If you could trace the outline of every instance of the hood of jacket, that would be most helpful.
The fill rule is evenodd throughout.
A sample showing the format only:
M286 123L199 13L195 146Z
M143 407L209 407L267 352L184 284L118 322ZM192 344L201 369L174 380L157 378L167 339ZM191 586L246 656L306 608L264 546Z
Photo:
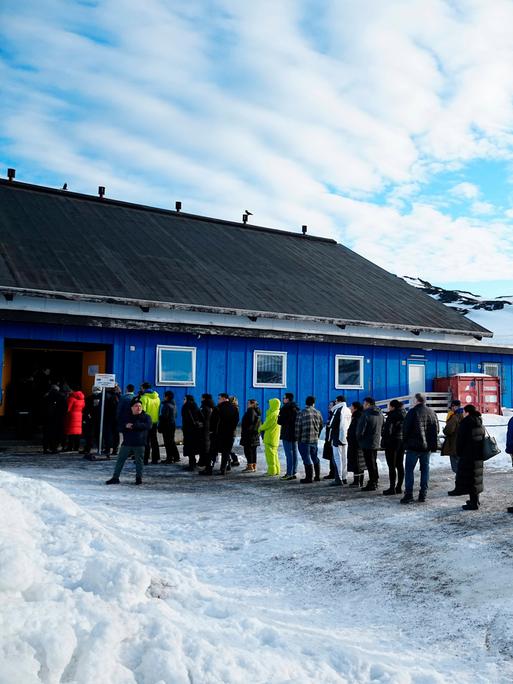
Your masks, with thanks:
M83 400L84 399L84 395L82 391L78 390L76 391L72 391L69 396L79 400Z
M276 398L273 398L269 400L269 410L272 411L279 411L281 404L280 399Z

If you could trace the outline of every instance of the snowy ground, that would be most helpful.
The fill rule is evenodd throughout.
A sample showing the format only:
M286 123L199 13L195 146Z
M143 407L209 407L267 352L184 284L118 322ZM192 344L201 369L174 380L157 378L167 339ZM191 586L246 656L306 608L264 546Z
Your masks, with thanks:
M42 456L0 453L0 684L64 683L119 684L366 682L380 683L513 682L513 517L504 511L513 501L513 474L510 457L502 454L486 464L484 503L479 512L462 512L462 500L446 497L454 479L445 458L434 456L429 503L402 507L397 498L330 487L324 482L307 486L236 472L226 478L201 478L174 466L148 466L143 487L133 487L133 464L127 466L122 487L103 486L113 467L109 462L89 463L75 456ZM491 430L504 442L506 418L490 417Z

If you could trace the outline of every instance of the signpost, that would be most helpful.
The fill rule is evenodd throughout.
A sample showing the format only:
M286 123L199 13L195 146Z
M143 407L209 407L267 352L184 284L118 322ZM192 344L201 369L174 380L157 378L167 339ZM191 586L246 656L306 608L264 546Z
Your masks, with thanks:
M105 389L115 387L116 383L115 378L115 374L100 374L96 373L95 376L94 385L102 389L101 419L100 422L100 430L98 446L98 455L101 454L103 435L104 412L105 398Z

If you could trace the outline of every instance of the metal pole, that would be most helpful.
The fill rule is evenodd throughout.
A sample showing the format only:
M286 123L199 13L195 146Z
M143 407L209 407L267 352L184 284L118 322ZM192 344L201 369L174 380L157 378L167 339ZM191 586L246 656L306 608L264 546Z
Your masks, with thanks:
M102 400L101 413L100 430L98 448L98 455L102 454L101 453L102 448L103 428L104 416L105 394L105 388L103 385L102 390Z

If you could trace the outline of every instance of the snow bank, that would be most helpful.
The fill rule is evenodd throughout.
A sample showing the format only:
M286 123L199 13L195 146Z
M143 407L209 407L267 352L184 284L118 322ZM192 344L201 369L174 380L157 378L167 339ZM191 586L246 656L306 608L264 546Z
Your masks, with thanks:
M188 539L188 530L167 539L152 538L151 520L163 506L161 498L152 511L145 510L129 510L136 496L124 487L108 494L123 498L121 510L126 512L125 528L117 527L117 537L109 531L109 511L92 516L54 486L2 471L0 485L0 684L19 684L71 682L79 684L150 684L308 682L363 682L409 684L433 684L455 680L449 673L458 672L459 682L482 681L453 654L437 653L436 658L393 628L381 629L371 606L362 601L362 610L370 611L367 629L352 627L345 618L342 600L338 622L327 624L315 612L315 575L308 576L304 605L284 608L263 575L240 578L240 584L204 582L195 575L208 565L218 563L222 569L225 558L213 535L209 541ZM271 538L267 555L272 564L273 542ZM315 535L301 523L306 534L312 539ZM285 529L291 526L284 512ZM159 557L160 571L152 562ZM259 533L252 543L264 540Z

